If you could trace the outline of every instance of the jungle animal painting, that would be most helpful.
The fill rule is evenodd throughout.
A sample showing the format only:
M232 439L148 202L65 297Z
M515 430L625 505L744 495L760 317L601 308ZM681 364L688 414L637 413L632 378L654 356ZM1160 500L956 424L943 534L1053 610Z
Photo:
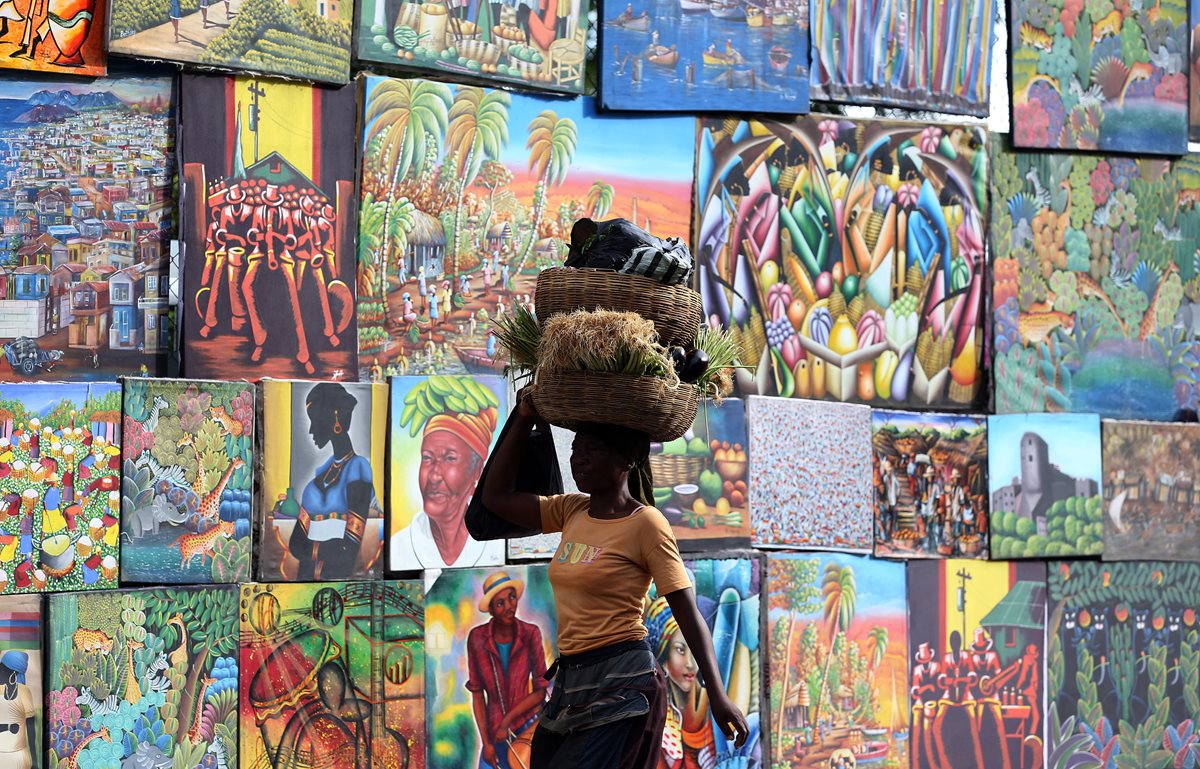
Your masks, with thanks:
M386 384L265 380L261 385L263 422L261 495L263 511L258 576L264 581L329 581L378 577L383 569L384 517L383 510L388 402Z
M1188 134L1188 72L1190 68L1188 0L1157 0L1143 3L1079 2L1054 3L1049 0L1016 0L1009 14L1012 63L1013 140L1017 147L1178 155L1185 153Z
M189 376L231 379L292 376L342 380L357 379L354 278L355 143L331 139L355 134L356 87L325 88L244 77L186 75L181 85L181 112L187 116L181 142L183 238L191 255L185 266L183 308L185 374Z
M912 716L912 769L951 769L960 765L984 769L1035 769L1044 766L1044 736L1048 731L1043 706L1045 688L1046 566L1044 562L986 562L954 560L912 563L908 570L910 675L909 700Z
M770 706L771 766L818 768L862 765L909 766L909 712L905 705L908 670L908 622L905 564L844 554L773 553L767 556L767 629L763 639L769 646L767 675Z
M225 768L238 766L238 595L236 585L58 594L49 603L47 726L49 737L48 765L60 769L105 767L166 769L173 766Z
M984 132L974 126L845 119L811 114L790 122L703 119L698 121L697 166L693 247L697 262L698 285L708 317L734 332L748 367L737 372L740 393L966 411L982 399L982 328L986 262L982 243L987 212L987 153Z
M1094 413L1107 418L1171 420L1180 408L1196 410L1199 401L1197 368L1192 364L1200 334L1200 271L1194 257L1200 238L1200 157L1187 156L1171 161L1111 156L1019 153L1003 148L999 139L994 144L992 187L995 204L990 232L994 255L994 404L996 413L1059 411Z
M44 619L43 599L39 596L7 596L0 599L0 718L8 727L0 739L0 762L7 767L26 769L41 764L42 748L44 703L43 696L43 656L42 635Z
M418 581L375 581L241 586L240 621L240 664L243 671L239 708L242 765L274 769L327 766L343 769L422 769L425 765L425 627L423 585Z
M103 76L106 72L105 26L109 10L107 0L31 0L22 4L15 0L0 0L0 68L82 76Z
M131 378L124 380L123 475L121 482L122 536L122 577L129 582L163 584L234 583L250 579L253 503L255 399L254 386L247 383Z

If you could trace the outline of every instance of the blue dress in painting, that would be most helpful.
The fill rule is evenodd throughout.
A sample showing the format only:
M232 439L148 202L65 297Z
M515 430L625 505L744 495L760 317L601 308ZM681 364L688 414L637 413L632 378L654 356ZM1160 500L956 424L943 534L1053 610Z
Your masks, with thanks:
M354 573L373 497L373 474L368 458L353 454L340 465L332 456L317 468L313 478L303 489L299 518L289 542L289 551L299 562L298 580L319 578L325 580L347 578ZM366 500L357 504L363 509L352 509L353 499Z

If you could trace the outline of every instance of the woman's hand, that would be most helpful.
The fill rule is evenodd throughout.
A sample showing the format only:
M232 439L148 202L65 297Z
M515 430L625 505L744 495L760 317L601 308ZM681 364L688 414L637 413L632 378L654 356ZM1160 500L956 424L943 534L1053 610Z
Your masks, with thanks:
M743 713L729 698L723 690L709 690L712 717L726 737L731 740L735 740L735 746L740 749L748 739L749 728Z
M541 418L534 403L532 395L532 385L527 385L517 392L518 410L518 414L521 418L536 422L540 422Z

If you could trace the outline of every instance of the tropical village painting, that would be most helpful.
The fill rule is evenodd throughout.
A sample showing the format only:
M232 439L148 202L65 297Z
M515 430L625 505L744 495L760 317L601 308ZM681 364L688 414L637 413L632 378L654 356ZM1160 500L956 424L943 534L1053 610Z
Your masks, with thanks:
M353 246L354 240L356 152L353 141L322 141L322 137L353 136L356 124L357 86L329 88L254 78L183 74L181 114L187 115L181 142L183 219L182 238L190 258L185 260L182 303L185 374L192 378L243 379L251 368L255 377L357 379Z
M354 0L113 0L109 27L109 50L120 55L192 64L211 69L231 69L342 85L350 80L351 25L354 14Z
M241 766L259 769L294 769L323 766L340 769L422 769L425 765L425 676L423 586L419 581L336 582L274 585L242 584L239 615L241 684L239 706ZM201 763L202 769L226 769L226 765Z
M815 99L858 104L871 102L914 109L987 116L989 108L990 81L997 2L989 0L949 4L932 0L901 0L879 4L857 2L843 4L835 0L813 0L811 33L813 41L812 94Z
M1188 0L1155 0L1151 2L1016 0L1010 9L1011 85L1013 108L1013 139L1016 147L1179 155L1185 152L1188 134L1188 91L1189 49Z
M701 119L698 124L695 232L698 283L708 317L733 331L749 368L737 371L737 386L741 393L965 410L977 405L984 391L981 368L985 272L983 240L987 195L987 153L984 131L972 126L860 120L814 115L789 122Z
M689 229L692 176L692 120L684 118L615 119L598 116L591 100L556 101L502 91L424 81L366 78L358 259L359 366L361 378L379 382L386 376L410 374L500 374L507 362L496 359L490 321L532 302L538 270L563 263L571 227L579 217L628 219L660 236L684 236Z
M10 0L0 14L0 68L94 77L106 73L105 22L108 17L108 0L48 0L23 4L23 13L14 0Z
M238 766L238 588L232 585L62 594L53 596L49 603L47 726L49 741L46 766L50 769L203 767L219 769Z
M1200 240L1200 158L1188 156L1173 161L1079 155L1019 153L1001 149L995 141L992 183L995 212L990 228L994 257L994 406L997 413L1064 411L1096 413L1103 417L1171 420L1180 408L1196 409L1200 400L1196 339L1200 334L1200 269L1195 256Z
M121 375L164 375L174 340L168 305L168 252L175 225L175 200L173 188L175 119L171 76L161 70L114 70L112 76L91 81L57 79L0 81L0 255L0 340L5 360L0 365L0 380L111 379Z
M589 4L580 0L551 0L536 4L465 0L438 3L415 0L358 0L357 58L365 62L456 78L575 94L584 94L589 31Z
M767 603L768 683L772 769L820 769L869 765L889 769L909 768L908 661L908 626L905 564L844 554L779 553L767 557Z
M601 102L606 109L640 111L711 111L797 114L809 111L809 0L634 0L628 3L612 2L604 5L597 56Z
M126 582L155 584L236 583L251 578L251 533L253 504L255 400L254 386L246 383L130 378L123 381L124 408L121 487L122 577Z

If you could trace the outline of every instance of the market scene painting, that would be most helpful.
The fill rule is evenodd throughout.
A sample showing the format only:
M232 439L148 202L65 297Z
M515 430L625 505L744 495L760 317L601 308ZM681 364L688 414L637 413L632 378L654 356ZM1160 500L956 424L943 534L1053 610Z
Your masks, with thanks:
M905 564L845 554L774 553L767 556L767 625L771 750L770 766L782 769L825 769L834 767L878 766L882 769L909 768L908 631Z

